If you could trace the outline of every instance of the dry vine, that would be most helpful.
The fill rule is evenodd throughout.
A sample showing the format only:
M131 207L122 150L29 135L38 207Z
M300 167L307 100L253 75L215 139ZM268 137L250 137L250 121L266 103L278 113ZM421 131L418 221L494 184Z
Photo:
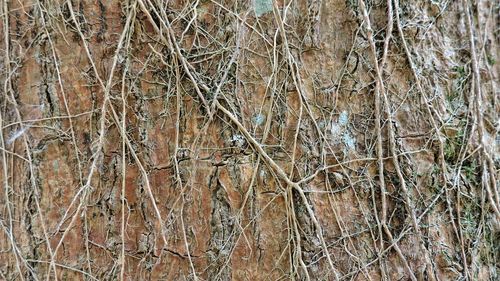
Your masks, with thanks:
M206 0L184 1L132 0L120 1L44 0L2 1L0 14L2 18L0 120L1 193L0 206L0 278L7 280L144 280L497 280L499 263L500 198L498 187L500 164L498 81L498 4L493 1L437 1L295 0Z

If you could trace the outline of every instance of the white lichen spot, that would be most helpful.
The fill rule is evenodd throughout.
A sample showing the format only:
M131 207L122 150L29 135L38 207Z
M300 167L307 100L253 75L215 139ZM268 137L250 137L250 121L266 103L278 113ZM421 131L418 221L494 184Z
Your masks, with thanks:
M264 14L273 10L273 0L254 0L254 10L257 17L258 17Z
M355 149L356 141L356 139L351 136L349 132L345 132L343 135L343 140L344 144L346 147L346 149L350 151Z
M24 126L24 127L14 132L10 136L6 141L6 142L8 145L12 144L15 140L22 136L29 128L28 126Z
M234 147L238 147L241 148L245 145L246 141L246 140L242 135L236 134L234 135L232 135L231 139L229 141L230 146Z
M339 124L335 122L332 122L331 127L331 133L334 138L336 138L340 136L342 132L342 129L340 125L339 127Z
M261 169L259 173L260 178L263 180L265 180L267 177L267 171L265 169Z

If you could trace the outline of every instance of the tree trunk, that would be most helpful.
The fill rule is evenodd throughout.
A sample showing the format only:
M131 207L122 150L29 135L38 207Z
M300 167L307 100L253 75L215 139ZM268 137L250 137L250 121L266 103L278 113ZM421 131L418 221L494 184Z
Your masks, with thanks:
M0 132L0 280L499 280L500 248L499 178L500 159L498 67L500 7L496 1L252 0L126 0L122 1L96 0L5 0L1 2Z

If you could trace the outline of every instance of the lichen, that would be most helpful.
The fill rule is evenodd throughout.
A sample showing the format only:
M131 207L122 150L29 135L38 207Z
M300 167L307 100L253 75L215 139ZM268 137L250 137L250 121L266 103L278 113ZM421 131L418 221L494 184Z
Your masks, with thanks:
M348 115L347 111L342 111L342 112L339 117L338 122L341 126L346 126L348 123Z
M262 125L265 121L266 116L260 113L252 117L252 123L257 126L258 126Z
M262 15L268 12L272 11L273 7L273 1L271 0L254 0L254 9L256 16L260 17Z
M355 148L356 140L354 137L353 138L349 132L345 132L342 137L344 145L346 146L346 150L354 150Z

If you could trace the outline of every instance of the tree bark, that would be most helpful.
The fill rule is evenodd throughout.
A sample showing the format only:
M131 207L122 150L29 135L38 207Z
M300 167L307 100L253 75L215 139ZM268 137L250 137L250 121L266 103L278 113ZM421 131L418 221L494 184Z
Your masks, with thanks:
M177 0L167 1L1 0L0 83L0 280L499 280L500 195L498 191L500 159L498 67L500 7L496 1L246 0Z

